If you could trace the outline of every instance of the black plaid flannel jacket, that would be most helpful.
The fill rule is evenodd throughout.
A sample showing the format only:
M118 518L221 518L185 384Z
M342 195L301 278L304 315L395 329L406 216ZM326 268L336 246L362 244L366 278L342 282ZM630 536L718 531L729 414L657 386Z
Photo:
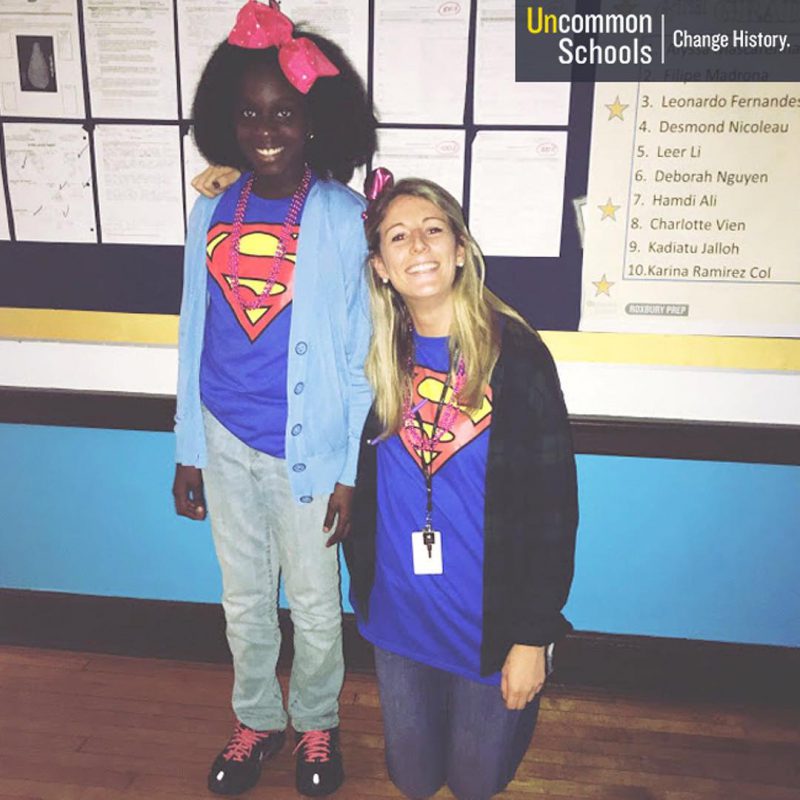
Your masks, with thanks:
M480 673L487 675L500 669L512 644L546 645L559 639L572 628L561 612L567 599L573 573L575 541L578 520L576 472L569 423L555 366L544 343L516 322L508 321L503 332L501 353L492 375L493 409L488 452L485 494L483 620ZM377 471L376 449L366 442L380 434L380 424L371 411L362 438L350 536L343 544L351 580L351 597L357 609L366 616L375 570Z

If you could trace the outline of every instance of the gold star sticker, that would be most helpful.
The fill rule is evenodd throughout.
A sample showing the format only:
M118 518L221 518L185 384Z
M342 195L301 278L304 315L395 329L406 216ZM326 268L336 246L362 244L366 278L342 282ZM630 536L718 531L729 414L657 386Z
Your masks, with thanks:
M596 207L602 212L601 221L609 218L616 222L616 211L621 207L618 205L614 205L609 197L606 203Z
M618 94L612 104L605 104L605 107L609 109L609 114L608 121L617 118L624 122L623 111L628 108L628 104L622 104Z
M604 294L610 297L610 288L616 283L607 280L606 274L604 273L600 281L591 281L596 288L596 292L595 296L600 296L598 295Z

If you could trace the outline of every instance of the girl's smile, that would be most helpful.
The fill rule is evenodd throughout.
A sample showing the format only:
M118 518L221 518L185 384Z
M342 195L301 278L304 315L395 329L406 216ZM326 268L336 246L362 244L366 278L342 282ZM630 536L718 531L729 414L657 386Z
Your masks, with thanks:
M262 148L255 150L261 160L274 161L284 150L284 147L267 148Z

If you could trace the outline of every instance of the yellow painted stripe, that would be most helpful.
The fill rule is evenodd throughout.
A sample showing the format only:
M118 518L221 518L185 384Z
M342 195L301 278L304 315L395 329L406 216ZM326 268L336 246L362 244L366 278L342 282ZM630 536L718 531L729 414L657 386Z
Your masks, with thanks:
M542 332L542 336L557 361L700 367L777 371L800 371L800 340L793 339L567 332ZM137 344L148 345L176 345L179 317L170 315L6 308L0 308L0 338L13 339Z
M177 344L178 320L177 315L143 314L85 311L39 309L0 308L0 338L67 341L76 342L127 343L154 345L173 345Z
M800 371L800 339L640 334L556 332L541 332L556 361L568 361L718 368L778 371Z

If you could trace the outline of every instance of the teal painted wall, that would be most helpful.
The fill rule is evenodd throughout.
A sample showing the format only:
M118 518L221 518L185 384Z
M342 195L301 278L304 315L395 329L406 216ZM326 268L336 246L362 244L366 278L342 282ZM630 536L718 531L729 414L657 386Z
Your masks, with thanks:
M594 456L578 457L581 513L575 580L566 613L578 630L792 646L800 646L800 467ZM173 442L171 434L0 424L0 587L171 600L218 602L220 582L208 524L178 519L172 510ZM344 595L350 582L343 569Z

